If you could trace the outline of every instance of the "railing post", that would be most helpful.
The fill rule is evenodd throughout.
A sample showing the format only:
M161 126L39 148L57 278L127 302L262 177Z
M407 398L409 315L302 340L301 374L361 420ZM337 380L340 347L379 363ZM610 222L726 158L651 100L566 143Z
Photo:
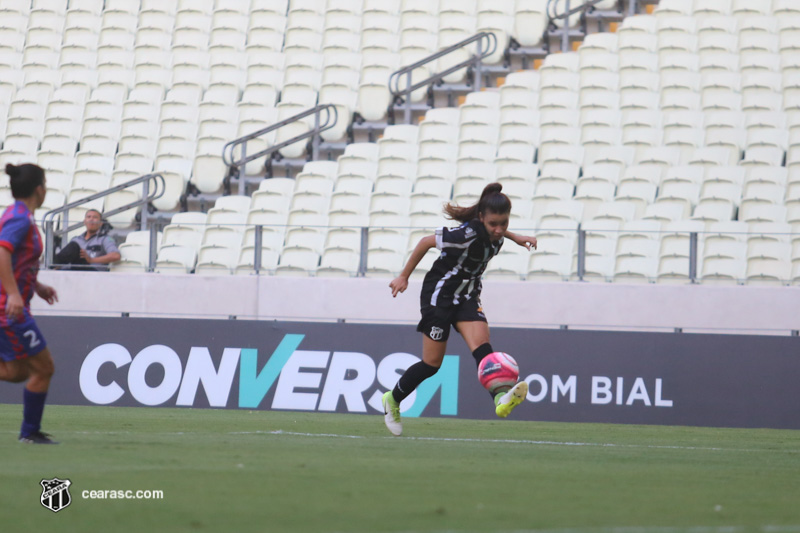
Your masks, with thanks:
M577 273L579 281L583 281L585 274L585 251L586 231L582 229L578 229L578 248L577 269Z
M562 52L565 53L569 51L569 20L570 16L568 15L564 20L564 24L562 38ZM570 0L566 0L566 8L565 13L569 13L571 9Z
M149 236L149 254L148 261L147 272L153 272L155 268L157 254L158 240L157 242L158 233L158 229L156 224L150 225Z
M262 233L263 229L263 225L255 225L254 254L254 271L258 276L262 267L262 257L263 235Z
M245 195L245 183L244 185L246 174L246 162L245 164L237 167L238 191L238 195ZM246 141L241 144L242 148L241 160L244 160L246 157L247 149L246 151L247 143Z
M407 75L407 90L405 95L404 110L404 124L411 124L411 101L412 93L409 89L412 85L412 71L408 71L406 75Z
M689 251L689 277L690 283L697 283L697 271L698 249L698 232L690 232Z
M474 79L473 86L475 91L480 91L482 86L482 61L479 53L474 67Z
M477 41L476 46L477 51L476 56L476 60L475 64L473 68L474 72L473 78L473 87L475 91L480 91L482 86L482 61L481 56L483 52L481 45L482 39ZM487 51L488 49L488 44L492 41L487 35Z
M140 230L145 231L148 229L149 208L149 202L145 201L145 202L142 206L140 228ZM146 200L149 195L149 189L150 179L143 181L142 188L142 198Z
M62 215L61 226L59 232L61 236L61 240L62 244L66 243L68 239L69 235L68 229L69 227L69 210L65 210Z
M359 277L364 277L366 273L367 268L368 236L368 227L361 227L360 253L360 257L358 270L357 275Z
M53 265L54 257L54 220L51 218L45 221L45 269L49 269Z
M316 161L319 159L320 132L320 114L321 110L317 108L317 110L314 114L314 128L312 140L312 159Z

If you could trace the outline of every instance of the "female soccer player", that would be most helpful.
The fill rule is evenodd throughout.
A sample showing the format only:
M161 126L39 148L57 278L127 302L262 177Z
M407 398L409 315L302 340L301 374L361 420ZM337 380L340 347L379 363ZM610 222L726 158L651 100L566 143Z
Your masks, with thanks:
M537 245L537 238L517 235L507 230L512 201L502 192L502 184L492 183L485 187L478 203L470 207L447 204L444 210L448 218L461 222L459 227L437 229L434 235L423 237L413 251L400 275L390 283L393 298L407 289L409 277L428 250L434 246L442 252L424 279L421 294L421 319L416 330L423 333L423 359L407 369L394 388L383 396L386 426L396 437L402 434L400 403L426 379L434 375L442 364L451 325L460 333L478 363L487 355L494 352L489 342L489 327L480 303L481 277L490 259L498 254L505 238L529 249ZM527 396L527 382L521 381L506 393L497 394L495 398L496 414L504 418Z
M39 258L43 250L42 240L32 214L42 205L46 194L44 170L36 165L26 164L15 166L9 163L5 169L10 179L11 190L16 202L7 208L0 219L0 380L12 382L28 381L23 392L23 420L19 437L20 442L32 444L58 444L40 430L41 421L50 380L54 372L54 363L47 345L30 312L30 301L35 293L52 305L57 299L56 291L51 287L37 281Z

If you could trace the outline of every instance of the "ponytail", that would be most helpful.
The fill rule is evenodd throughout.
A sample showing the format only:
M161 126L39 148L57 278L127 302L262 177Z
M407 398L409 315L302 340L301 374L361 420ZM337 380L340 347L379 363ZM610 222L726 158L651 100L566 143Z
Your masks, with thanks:
M37 187L44 184L45 174L42 168L33 164L29 164L15 165L8 163L5 168L5 172L9 176L12 195L15 199L24 199L32 196Z
M467 222L474 219L478 219L480 215L489 212L497 214L508 214L511 210L511 201L506 195L502 193L502 184L498 183L490 183L484 189L478 202L472 206L466 207L462 207L452 203L445 204L444 213L447 218L461 222Z

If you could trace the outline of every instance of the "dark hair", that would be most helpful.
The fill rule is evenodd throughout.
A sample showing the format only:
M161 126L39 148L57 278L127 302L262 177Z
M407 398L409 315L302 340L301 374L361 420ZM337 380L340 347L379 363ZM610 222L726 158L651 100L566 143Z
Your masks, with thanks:
M42 168L33 164L14 165L9 162L4 169L10 178L10 184L12 195L15 199L24 199L32 196L37 187L44 184L45 174Z
M445 205L444 210L446 217L457 221L464 222L479 218L479 215L489 212L496 214L506 214L510 213L512 204L510 200L506 195L502 193L502 184L498 183L491 183L485 187L478 202L470 207L462 207L455 204L449 203Z

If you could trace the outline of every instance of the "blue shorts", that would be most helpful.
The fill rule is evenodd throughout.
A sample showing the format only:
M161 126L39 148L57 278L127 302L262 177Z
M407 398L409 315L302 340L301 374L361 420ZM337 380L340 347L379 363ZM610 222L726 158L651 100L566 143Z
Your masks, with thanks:
M46 348L47 344L30 312L26 309L23 313L23 317L18 321L11 322L8 326L0 327L0 359L7 361L12 361L34 356Z

